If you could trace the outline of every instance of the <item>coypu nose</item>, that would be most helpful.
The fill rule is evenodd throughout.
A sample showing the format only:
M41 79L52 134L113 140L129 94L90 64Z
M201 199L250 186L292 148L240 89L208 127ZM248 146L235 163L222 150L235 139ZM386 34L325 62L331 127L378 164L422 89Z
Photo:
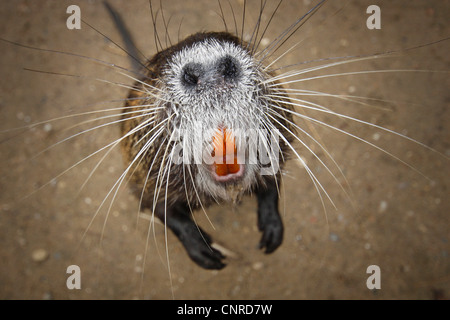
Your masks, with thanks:
M227 55L217 60L213 65L205 65L198 63L191 62L186 64L183 68L181 75L181 83L187 88L198 90L202 88L209 87L215 88L216 86L225 84L229 85L239 79L241 72L240 64L236 59L231 56Z
M200 79L204 74L204 71L201 65L197 63L189 63L183 68L182 75L182 80L183 84L190 87L194 87L199 83Z
M219 60L218 68L218 72L224 79L229 81L234 80L235 80L239 77L240 73L240 69L238 61L234 58L228 55Z
M237 148L235 144L235 138L231 130L224 128L219 128L213 137L213 150L211 155L216 158L220 156L222 161L214 162L213 167L215 175L216 180L221 182L225 182L242 176L243 170L243 166L237 163Z

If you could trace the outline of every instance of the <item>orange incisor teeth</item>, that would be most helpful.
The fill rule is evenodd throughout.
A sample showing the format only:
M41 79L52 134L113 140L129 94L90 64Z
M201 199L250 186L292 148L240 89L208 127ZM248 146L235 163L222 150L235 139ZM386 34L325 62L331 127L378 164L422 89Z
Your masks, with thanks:
M231 131L223 128L219 128L216 132L213 138L213 143L214 149L212 153L213 157L222 155L223 159L222 163L218 163L214 162L215 167L215 171L218 176L225 176L229 174L233 174L239 172L241 166L237 162L237 148L235 144L235 138ZM227 158L229 159L232 158L234 162L230 164Z

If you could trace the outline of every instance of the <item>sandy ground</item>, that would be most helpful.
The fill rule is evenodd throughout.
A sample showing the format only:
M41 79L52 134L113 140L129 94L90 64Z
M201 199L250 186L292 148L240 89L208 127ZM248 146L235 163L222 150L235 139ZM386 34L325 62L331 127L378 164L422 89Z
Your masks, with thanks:
M338 131L299 121L327 148L345 175L346 181L323 151L310 141L310 145L336 176L344 190L310 152L299 146L298 150L335 204L336 209L322 191L324 206L311 180L297 160L289 162L283 183L281 206L285 228L284 244L274 253L266 256L256 248L261 236L256 227L255 198L245 198L240 207L216 206L207 209L214 229L201 212L195 214L199 223L219 243L234 253L223 271L205 271L191 262L175 237L168 232L166 252L164 227L157 225L148 233L147 213L138 215L138 202L125 187L120 188L111 207L111 197L97 210L124 170L119 150L110 152L87 183L82 186L105 153L101 152L78 164L83 159L119 137L118 125L110 125L67 140L65 138L104 122L78 124L93 118L99 114L57 118L91 111L120 107L128 89L110 82L129 85L134 82L94 59L128 67L130 62L124 53L95 30L83 23L81 30L68 30L66 9L71 3L80 5L83 20L119 43L121 38L100 1L17 1L0 3L0 37L28 46L58 51L41 51L1 42L0 76L0 299L295 299L442 299L450 296L449 226L450 120L448 71L450 46L448 41L400 52L383 58L367 60L308 74L304 77L370 70L388 70L392 72L325 77L299 83L293 87L336 94L369 97L361 104L334 98L310 99L335 111L408 135L441 153L436 152L381 130L330 115L307 113L380 147L384 152ZM301 40L297 49L285 55L279 66L322 58L366 55L415 47L449 37L449 0L417 1L372 1L329 1L305 24L277 55ZM199 30L224 30L216 1L203 0L163 1L172 42ZM110 0L126 21L140 49L147 57L156 52L147 0L120 1ZM284 1L265 36L264 42L272 41L285 28L312 7L311 1ZM378 4L382 10L381 30L368 30L366 8L371 4ZM81 270L81 290L68 290L66 268L77 264ZM381 289L368 290L366 269L371 265L380 266ZM257 19L257 1L247 9L246 34ZM227 3L223 2L229 29L234 29L234 23ZM241 17L243 1L231 1L237 16ZM270 1L264 20L269 20L276 1ZM300 69L337 60L330 60L296 66ZM28 130L12 130L41 122ZM168 40L160 27L161 42ZM423 72L408 72L399 70L427 70ZM407 167L394 156L414 167Z

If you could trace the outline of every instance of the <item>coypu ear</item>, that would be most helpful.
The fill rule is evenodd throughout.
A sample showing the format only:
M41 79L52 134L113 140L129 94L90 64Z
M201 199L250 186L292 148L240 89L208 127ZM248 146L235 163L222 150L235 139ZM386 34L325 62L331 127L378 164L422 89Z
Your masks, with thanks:
M265 254L271 253L277 249L282 243L284 230L282 221L278 209L278 201L279 197L277 185L274 178L273 182L269 182L266 186L262 186L256 191L258 202L258 229L263 232L263 235L259 245L259 249L265 248Z

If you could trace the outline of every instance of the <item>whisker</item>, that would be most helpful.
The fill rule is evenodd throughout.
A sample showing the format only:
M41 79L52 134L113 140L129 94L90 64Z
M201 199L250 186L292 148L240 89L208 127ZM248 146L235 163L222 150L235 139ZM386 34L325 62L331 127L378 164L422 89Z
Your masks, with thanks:
M53 180L57 179L65 174L85 161L97 154L110 147L114 145L117 145L117 139L112 142L94 152L80 160L54 177L54 178L50 180L46 183L41 186L24 197L23 200L31 196L44 188L50 184ZM140 130L142 124L142 126L146 125L145 121L143 123L119 139L120 140L122 140L126 138L130 135L134 133L135 131ZM166 121L162 121L163 124Z
M262 142L263 140L264 147L266 150L269 157L271 163L271 167L273 171L273 174L277 190L278 195L280 195L280 190L278 180L276 177L276 173L274 167L275 167L273 161L272 157L276 158L274 149L273 151L272 149L272 155L269 154L269 149L271 149L267 144L267 142L265 138L262 134L262 132L259 132L259 135ZM268 120L266 114L262 119L262 123L263 127L267 129L273 139L275 139L278 137L275 137L274 132L276 129L274 125ZM280 152L282 157L284 162L284 156L282 152ZM263 113L264 114L260 108L259 111ZM280 180L281 178L281 173L280 175ZM258 116L256 115L254 114L254 116Z
M132 45L128 50L119 45L119 44L94 27L85 20L81 19L82 22L106 39L112 43L134 61L134 63L143 68L147 69L147 66L141 62L141 60L137 57L137 53L139 53L145 58L145 56ZM122 31L125 31L125 26L118 15L116 13L114 9L105 1L104 4L108 11L115 21L121 28ZM127 33L127 37L131 37L128 31ZM136 71L140 68L133 67Z
M34 72L47 74L61 76L65 76L82 79L89 80L93 80L125 88L129 90L134 90L145 94L150 92L142 90L141 90L133 86L121 83L108 80L104 79L87 76L80 75L55 72L41 70L28 68L23 68L24 70Z
M275 69L271 69L272 65L276 64L276 63L301 44L302 41L300 41L298 42L281 54L279 56L269 63L264 67L263 66L263 70L267 72L269 70L273 72L280 70L280 68Z
M231 0L228 0L228 3L230 7L230 11L231 10L234 23L235 29L235 35L238 36L238 29L236 16L232 5L230 1Z
M169 20L166 24L166 18L165 20L164 12L162 4L162 0L160 0L161 15L163 24L165 29L165 43L167 48L168 46L168 41L171 47L172 46L172 42L168 31L168 24L170 21L170 17Z
M20 47L37 51L44 52L53 53L70 56L98 63L111 68L129 72L141 76L146 76L140 72L130 70L124 67L99 59L79 54L57 50L40 48L31 46L16 42L5 39L0 37L0 41L1 41ZM23 69L27 70L26 68Z
M259 15L256 24L254 28L251 36L248 42L248 47L251 47L250 51L251 55L254 55L255 43L257 40L258 35L261 23L262 15L267 2L267 0L264 0L264 2L263 4L263 0L260 0L260 6Z
M79 132L68 137L63 139L44 149L33 156L32 159L34 159L38 157L44 153L54 148L59 145L77 137L82 135L93 131L99 129L104 128L108 126L123 122L127 120L139 118L150 115L154 114L152 113L146 113L146 114L130 117L126 119L121 119L109 122L104 124L98 125L88 129Z
M298 130L299 130L315 143L325 154L333 163L337 169L347 185L350 185L343 171L340 167L336 161L326 148L315 138L305 130L298 125L294 122L281 116L280 114L272 110L270 110L274 115L279 117L286 121ZM339 181L331 172L330 169L328 169L314 152L312 153L320 162L333 177L336 180L343 191L347 196L348 199L351 199L343 185ZM311 152L311 149L297 136L291 130L287 130L290 134L296 138L299 142ZM274 119L276 121L286 129L288 129L278 121Z
M366 106L373 108L380 108L379 106L375 106L371 104L363 102L362 100L373 101L387 103L394 103L399 101L393 100L360 96L345 94L335 94L324 92L310 90L298 89L287 88L283 88L283 90L289 93L289 96L310 96L329 97L351 102ZM386 110L386 108L381 108L382 110ZM280 96L276 94L273 95L280 97ZM413 102L407 102L413 104Z
M151 222L148 228L144 252L143 262L143 266L141 275L142 279L145 273L145 264L147 256L148 249L150 236L150 232L153 231L153 237L157 253L162 262L162 255L160 251L158 246L158 242L156 238L155 221L160 221L155 219L154 210L152 210L151 215ZM147 174L146 180L143 186L140 199L139 205L139 209L142 208L142 203L145 191L149 178L151 171L159 153L162 148L166 142L168 138L164 138L163 142L160 145L150 167ZM138 216L139 219L139 213Z
M101 209L108 199L113 191L116 190L111 202L111 204L107 212L107 216L104 222L104 226L106 225L106 221L110 211L114 199L122 183L130 170L133 166L136 161L147 151L152 144L154 139L158 137L153 136L141 149L138 153L134 158L129 164L128 166L114 184L106 195L94 214L85 231L82 236L80 243L81 244L87 234L88 231L92 225L94 221L98 215ZM131 133L129 133L133 131L132 129L131 131L119 139L121 140ZM102 239L104 229L102 229Z
M310 17L314 15L320 7L324 4L325 0L322 0L301 17L298 19L280 34L270 45L265 48L257 55L255 55L255 60L261 55L263 56L259 60L260 64L271 55L272 55L292 36L308 21Z
M100 165L111 151L122 141L120 140L118 140L116 144L112 146L100 160L96 165L91 171L91 172L87 178L82 185L80 189L80 192L88 182ZM156 126L151 130L150 130L148 134L156 128L158 126ZM152 122L150 122L146 124L146 126L154 123ZM158 131L156 134L157 134L160 132ZM160 129L161 131L163 130L161 129Z
M296 156L299 161L302 165L302 166L306 171L310 178L316 190L323 207L326 216L327 216L327 212L324 200L322 196L322 192L325 194L328 199L335 209L336 210L338 209L337 208L333 201L328 194L317 178L313 173L304 160L298 153L296 150L282 134L281 137L286 144Z
M185 189L187 201L191 216L196 226L198 231L202 238L204 242L212 252L212 249L208 242L205 238L203 234L200 229L199 224L198 224L192 209L189 198L190 198L187 191L187 187L185 173L185 167L183 164L183 178L185 182ZM215 228L212 222L206 212L201 201L200 197L199 197L197 192L195 191L199 202L204 213L208 221L214 230L215 230ZM195 189L195 182L192 180L192 183ZM192 178L192 176L190 172L190 167L188 166L191 177Z
M297 100L300 102L310 104L315 106L308 106L304 104L299 104L286 101L277 100L273 100L274 102L287 104L317 111L333 115L342 118L346 119L369 126L389 133L410 141L428 150L440 155L450 161L450 157L449 157L421 142L410 137L395 131L360 119L352 117L342 114L334 112L322 106L318 107L313 107L319 105L306 101L299 99L290 99L296 101ZM294 114L292 115L303 116L295 112L288 109L283 108L278 105L274 107L279 109Z
M0 133L4 133L26 129L32 129L39 126L58 121L78 117L92 115L100 113L115 112L119 110L121 111L125 109L136 108L141 106L121 106L119 107L110 108L106 109L94 110L72 114L57 117L41 121L35 122L34 123L9 129L1 130L0 129ZM127 99L119 99L106 101L102 101L101 104L107 104L117 102L122 102L136 100L143 100L143 98L129 98ZM85 108L89 108L98 104L98 102L81 107L81 109ZM148 107L152 105L140 105Z
M306 68L298 70L287 71L276 76L269 78L266 83L275 82L284 79L293 77L312 72L320 70L327 69L338 66L350 64L363 61L383 58L387 57L375 56L367 56L369 57L364 57L348 59L343 61L334 62L320 65ZM340 59L339 57L335 59ZM369 70L372 71L374 70Z
M159 197L159 193L160 193L164 177L165 177L165 170L167 170L167 166L166 161L168 153L168 149L171 143L167 143L161 164L159 169L158 174L155 185L155 190L153 200L153 211L155 210L156 204ZM175 133L175 131L173 131L169 140L170 142L173 138ZM171 119L174 115L173 113L171 116L166 119ZM162 173L164 174L160 180L161 174ZM157 193L156 189L158 189ZM159 183L159 188L158 186Z
M259 132L260 138L263 142L265 150L266 148L267 153L269 156L271 166L275 182L278 195L280 196L280 189L278 181L277 181L274 163L272 157L276 158L275 157L275 152L273 149L271 156L269 153L269 149L270 149L265 138L262 133L263 132ZM272 138L274 138L273 130L271 130L268 128L267 128L271 134Z
M431 70L420 70L400 69L395 70L370 70L350 72L338 73L334 74L330 74L305 78L297 79L290 81L282 82L270 85L268 87L283 86L294 83L299 83L301 82L314 80L327 78L347 76L364 74L365 75L369 74L386 73L412 72L416 73L420 72L427 73L433 72L440 73L448 73L447 71ZM294 75L290 75L286 77L296 76Z
M242 28L241 33L241 37L239 38L244 39L244 32L245 22L246 10L247 0L244 0L243 7L242 23L241 28Z
M164 237L165 235L166 255L168 272L172 295L172 298L174 298L173 283L171 269L170 264L169 253L168 234L167 225L165 228ZM168 162L167 171L168 169L166 182L165 195L164 205L165 215L164 220L167 221L167 204L168 188L169 184L170 172L173 155L172 151L169 155L170 158ZM172 133L172 137L168 140L171 141L173 137L174 133Z
M144 85L144 89L150 88L150 89L161 93L164 94L165 92L161 89L155 86L150 85L149 83L142 80L134 77L128 74L121 72L118 71L118 73L127 77L134 81L137 85L137 83ZM167 102L171 102L169 100L165 100L163 99L164 97L156 94L149 90L141 91L137 90L137 91L145 93L159 100ZM136 88L133 89L136 90ZM145 98L148 99L148 97Z
M219 6L220 12L220 14L219 15L222 20L223 23L225 28L225 31L228 32L228 28L225 17L221 3L221 1L219 0L217 0Z
M262 33L258 42L254 47L254 51L252 52L254 52L259 49L257 48L260 46L261 42L265 35L272 21L272 20L276 14L280 6L283 1L284 0L280 0L278 4L272 13L269 19L269 20L266 25L265 28Z
M278 123L280 126L290 134L306 148L320 163L333 178L338 184L348 198L350 198L347 192L339 180L335 175L328 167L313 150L294 133L290 130L288 128L275 118L272 115L268 114L268 116ZM296 126L297 128L306 134L318 144L322 149L326 151L320 143L319 143L307 133L302 129L300 127ZM333 162L337 167L341 174L344 176L342 171L335 161L333 161ZM331 157L329 158L333 159L329 153L326 153ZM278 115L280 114L274 113Z
M153 105L141 105L139 106L134 106L137 107L152 107L148 109L147 109L131 111L123 112L116 114L109 115L86 120L78 123L66 128L64 128L64 131L68 131L76 128L81 126L89 124L93 122L101 121L112 118L122 117L123 115L140 114L141 118L143 116L148 116L153 114L157 114L159 110L164 109L163 107L153 107ZM141 114L145 112L145 115ZM153 118L157 118L154 115ZM128 118L127 119L123 119L123 120L127 120Z
M159 11L155 14L153 8L152 4L152 0L149 0L150 11L152 20L153 27L154 41L156 47L156 51L158 52L162 50L163 48L157 29L156 22L157 15Z
M433 181L419 170L405 161L401 159L393 154L374 144L362 138L324 122L292 111L286 109L285 111L290 112L296 116L325 126L342 133L360 141L376 149L381 151L413 170L419 174L423 177L430 181ZM431 148L413 139L401 134L396 132L376 125L353 118L344 116L344 118L348 118L348 119L367 124L372 126L394 134L418 144L427 148L428 149L438 153L444 157L447 158L446 156ZM339 115L335 114L338 116L343 116ZM320 111L327 112L322 110Z
M194 192L199 202L201 210L202 210L207 220L210 224L215 231L215 227L214 225L210 219L202 202L197 189L195 185L195 183L191 170L190 166L186 166L188 167L188 172L191 179ZM184 171L184 167L183 165L183 169Z
M362 55L353 55L337 57L331 57L315 59L307 61L303 61L298 63L282 66L276 69L271 70L273 71L278 71L282 69L297 67L301 65L308 64L315 62L329 61L332 60L348 59L361 58L365 59L390 57L394 57L396 55L419 49L425 47L433 45L450 40L450 36L446 38L419 45L401 49L397 50L392 50L381 52Z

